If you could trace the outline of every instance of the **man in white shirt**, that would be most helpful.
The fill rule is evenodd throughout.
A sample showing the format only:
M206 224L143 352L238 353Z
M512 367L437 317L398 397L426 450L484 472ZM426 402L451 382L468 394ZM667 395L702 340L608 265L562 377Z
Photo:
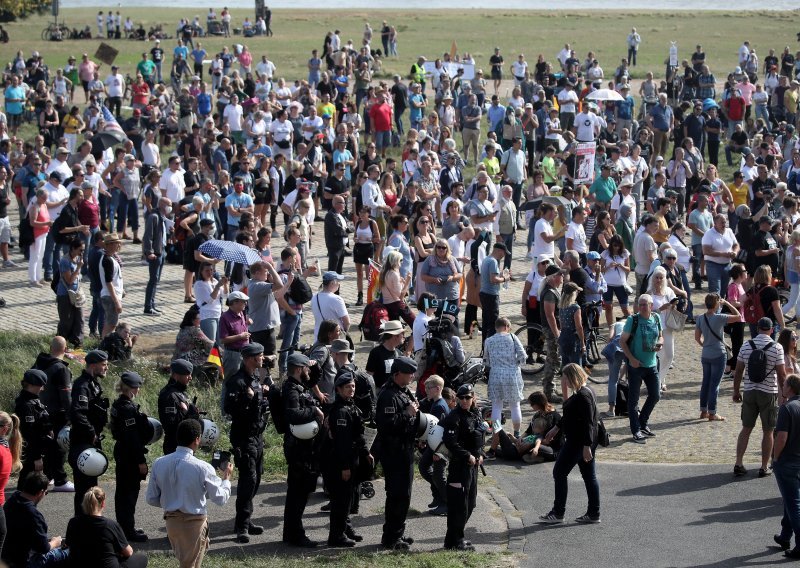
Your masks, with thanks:
M565 68L566 62L570 57L572 52L571 48L569 44L565 44L563 49L557 54L557 59L561 66L563 70Z
M172 156L169 160L168 168L162 173L159 184L162 194L170 199L173 204L173 211L179 211L179 203L185 196L185 189L186 185L184 177L184 172L181 168L181 161L179 156Z
M528 69L528 64L525 60L524 54L520 53L517 61L513 62L511 66L512 73L515 78L515 86L519 86L525 79L525 75Z
M601 130L605 126L605 121L596 114L597 108L596 104L590 102L583 111L576 116L572 131L576 136L577 142L595 142Z
M119 121L121 114L121 106L123 97L126 89L126 85L124 76L118 72L118 67L115 65L111 65L111 73L104 81L105 90L107 97L106 105L117 118Z
M225 108L223 115L224 122L228 124L233 138L238 142L242 142L242 127L243 109L239 103L238 95L233 95L229 104Z
M55 158L52 159L45 170L45 174L49 175L54 172L58 172L61 177L61 181L72 177L72 172L68 163L68 159L70 154L67 148L63 147L57 148Z
M331 320L339 322L343 332L350 328L350 320L346 305L343 299L338 293L341 281L344 280L344 276L332 271L323 272L322 279L322 290L313 296L311 302L312 311L314 316L314 333L313 338L317 339L320 325L323 320Z
M572 127L575 120L576 106L579 100L572 84L567 82L562 90L558 95L559 111L559 117L562 129L569 131Z
M632 182L624 181L618 187L619 191L614 195L610 203L610 212L612 223L616 223L618 213L620 208L624 205L628 205L633 211L637 211L635 198L631 194L633 186ZM636 218L634 215L632 218L634 232L636 229Z
M302 128L303 136L306 141L310 143L315 132L323 130L323 120L317 114L317 108L313 105L309 105L309 113L307 117L303 119Z
M555 206L549 203L542 203L539 208L540 216L534 227L534 238L533 247L530 254L535 264L540 257L554 259L556 263L560 266L560 261L558 257L555 253L555 241L565 235L566 229L564 226L557 234L553 234L552 223L556 219L557 213Z
M264 74L271 83L273 77L276 70L276 67L272 61L268 60L266 55L262 55L261 61L256 64L256 71L258 75Z
M232 460L219 465L225 468L220 471L221 478L217 476L213 466L195 457L194 454L200 446L203 433L201 423L194 419L187 419L178 424L177 435L178 446L175 452L159 458L152 465L145 499L149 505L163 509L167 533L174 552L181 566L200 566L209 544L209 531L206 506L208 500L223 507L231 497L231 484L229 480L233 469Z
M381 212L391 213L391 208L387 206L384 200L382 191L380 189L377 180L380 175L380 167L374 163L367 169L368 179L363 182L361 189L362 201L363 205L370 208L370 215L377 219Z
M566 249L577 252L583 264L585 264L585 258L588 251L588 245L583 224L584 225L586 213L584 208L579 206L572 209L572 220L567 226L565 237Z

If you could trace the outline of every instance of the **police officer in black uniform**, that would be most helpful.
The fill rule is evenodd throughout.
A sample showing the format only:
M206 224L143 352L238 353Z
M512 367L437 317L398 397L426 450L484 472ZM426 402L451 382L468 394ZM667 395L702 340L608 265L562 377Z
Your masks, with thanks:
M475 394L472 385L466 384L457 389L458 404L445 418L441 424L444 430L443 441L451 456L448 471L447 498L448 502L447 531L444 544L445 548L462 551L475 551L474 545L464 539L464 528L476 505L477 487L477 470L483 462L483 449L484 435L483 420L476 406Z
M284 408L284 420L287 426L284 436L284 454L288 465L287 488L284 515L283 541L293 546L313 548L318 544L307 537L302 522L302 516L306 506L309 494L315 490L318 472L315 456L315 440L299 439L292 434L289 425L298 425L307 424L315 420L321 423L323 419L323 414L310 390L311 381L309 368L312 364L309 358L295 351L287 359L287 378L282 386L282 397Z
M40 395L40 399L47 409L51 419L53 432L56 438L63 427L69 422L68 417L71 404L72 374L68 364L64 357L66 350L66 340L60 336L55 336L51 342L49 352L40 352L32 368L42 370L47 376L47 385ZM45 472L54 482L53 492L69 492L74 491L74 485L68 479L65 467L67 457L66 451L61 448L58 443L52 443L45 457L44 462Z
M193 364L183 359L175 359L170 366L171 375L168 383L161 389L158 399L158 415L164 431L163 454L166 455L174 452L177 447L177 429L180 422L187 418L200 419L199 411L186 394L187 387L192 378Z
M38 397L47 384L47 376L42 370L29 369L24 374L21 384L22 388L15 401L15 412L20 420L20 432L25 443L23 447L22 458L22 468L18 479L23 480L31 471L43 471L45 467L45 459L54 440L50 416L45 406Z
M83 515L82 502L85 491L98 484L98 478L85 475L77 467L77 457L85 450L92 447L100 449L102 432L108 421L109 399L103 396L103 390L99 380L105 377L108 367L108 354L101 350L91 350L85 357L86 367L73 385L70 413L71 428L70 433L70 450L68 456L68 461L73 470L75 488L74 503L75 516Z
M355 406L354 399L356 384L354 375L346 371L339 374L335 383L336 397L328 416L329 432L332 439L332 455L328 461L331 503L328 545L334 547L351 547L362 540L363 536L357 535L351 525L349 515L355 487L360 484L360 462L366 460L371 467L374 460L369 453L364 436L364 428L360 410Z
M419 421L418 412L418 404L414 395L408 386L414 379L417 367L413 359L404 356L394 359L391 369L391 379L385 383L378 396L376 411L376 418L380 448L380 459L384 469L386 497L382 542L384 548L403 551L408 550L413 542L413 538L404 536L405 523L410 503L414 473L414 457L415 439Z
M115 440L114 455L116 466L116 480L115 503L116 518L128 540L132 542L145 542L149 539L143 530L135 528L135 510L140 490L141 481L146 479L148 468L145 456L148 451L146 447L152 437L153 432L147 417L133 401L143 383L141 376L132 371L126 371L121 374L117 389L119 397L111 407L110 430Z
M264 532L264 528L251 522L253 510L253 500L260 485L263 468L263 455L264 449L263 434L267 424L268 403L265 395L270 386L262 383L257 371L262 367L264 358L264 347L258 343L250 343L241 349L242 362L238 371L226 379L224 409L231 418L230 440L233 447L234 462L239 472L234 529L238 543L249 543L249 535L259 535Z

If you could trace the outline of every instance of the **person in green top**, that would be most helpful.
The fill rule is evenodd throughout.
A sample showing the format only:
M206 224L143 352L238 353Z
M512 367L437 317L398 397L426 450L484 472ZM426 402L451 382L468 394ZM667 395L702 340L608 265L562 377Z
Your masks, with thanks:
M657 354L663 346L663 337L660 316L652 311L653 299L649 294L642 294L638 301L638 313L627 318L619 343L628 362L628 381L629 387L628 400L629 420L634 443L646 444L646 438L655 436L648 426L649 417L660 399L660 387L657 366ZM642 382L644 382L648 392L647 398L639 413L637 410Z
M156 66L154 62L149 59L147 53L142 53L142 60L137 65L137 73L141 74L143 79L150 87L152 90L154 87L154 77L156 70Z
M610 202L617 190L617 185L615 180L610 177L611 167L608 163L602 165L600 177L596 179L590 187L589 191L590 195L598 202L606 204Z

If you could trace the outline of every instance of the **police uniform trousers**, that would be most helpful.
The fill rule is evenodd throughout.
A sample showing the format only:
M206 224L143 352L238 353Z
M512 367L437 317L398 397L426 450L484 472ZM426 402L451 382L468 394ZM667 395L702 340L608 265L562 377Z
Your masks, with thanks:
M59 486L63 485L68 481L68 477L64 467L66 462L67 457L66 453L54 439L47 449L44 460L45 473L54 481L55 486ZM56 437L66 423L63 419L56 419L53 419L53 431Z
M135 533L135 510L139 494L142 477L139 471L139 466L126 456L126 450L124 444L117 442L114 449L114 457L116 464L116 487L114 499L116 519L122 528L125 535L129 537Z
M407 515L410 504L414 471L414 446L409 443L407 447L394 447L387 443L381 458L384 470L386 498L385 509L385 521L383 528L382 544L389 545L394 544L404 535Z
M315 490L318 475L312 469L309 463L295 460L288 460L287 490L284 513L283 541L288 542L294 542L302 540L306 536L302 522L302 518L308 499L309 494Z
M341 470L338 468L331 468L327 477L328 488L330 493L330 512L329 541L335 541L344 538L352 528L349 515L351 511L354 493L354 488L358 488L361 484L354 482L356 472L354 467L350 469L351 475L349 481L344 481L341 476Z
M83 515L82 505L83 497L88 490L93 487L98 485L98 477L91 477L84 474L77 468L77 459L81 452L94 446L85 443L73 447L71 445L68 457L68 462L73 470L73 476L75 489L74 498L74 506L75 516Z
M235 532L245 532L251 523L251 519L254 508L253 500L259 489L263 470L263 442L261 436L248 439L247 444L234 448L234 462L238 470L239 474L235 507L236 511L234 526Z
M458 546L464 539L464 529L476 505L477 487L477 467L468 465L466 470L455 473L451 472L448 476L447 495L448 502L447 529L444 545L446 549ZM454 487L453 483L460 483L462 487Z

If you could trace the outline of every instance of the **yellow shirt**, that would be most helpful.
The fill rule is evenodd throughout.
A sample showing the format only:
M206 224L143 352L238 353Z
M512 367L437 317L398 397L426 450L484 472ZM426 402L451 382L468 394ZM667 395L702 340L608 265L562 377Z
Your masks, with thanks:
M77 134L80 127L80 123L79 119L69 114L64 117L62 124L65 134Z
M798 94L794 89L790 89L785 92L784 97L784 105L787 111L791 113L796 113L798 108Z
M660 213L656 213L654 216L658 223L658 231L653 237L656 243L660 244L667 241L668 237L664 237L665 234L668 235L670 231L665 216L661 215Z
M332 103L327 103L327 104L320 102L317 106L317 113L320 118L323 114L327 114L331 116L331 125L336 125L336 106Z
M732 196L734 204L734 209L740 205L746 205L748 200L749 192L749 188L748 184L744 183L737 187L733 182L729 186Z

